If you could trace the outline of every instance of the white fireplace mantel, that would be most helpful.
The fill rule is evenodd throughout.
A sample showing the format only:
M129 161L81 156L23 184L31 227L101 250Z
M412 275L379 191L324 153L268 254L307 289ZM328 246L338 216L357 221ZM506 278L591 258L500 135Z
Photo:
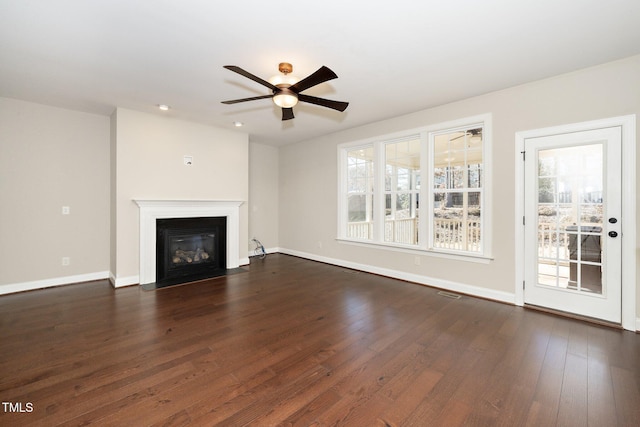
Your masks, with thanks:
M156 219L200 217L227 217L227 240L226 244L227 260L227 268L236 268L240 266L239 251L240 228L239 219L239 209L243 201L191 200L149 200L133 199L140 209L140 256L139 281L141 285L155 282L156 277Z

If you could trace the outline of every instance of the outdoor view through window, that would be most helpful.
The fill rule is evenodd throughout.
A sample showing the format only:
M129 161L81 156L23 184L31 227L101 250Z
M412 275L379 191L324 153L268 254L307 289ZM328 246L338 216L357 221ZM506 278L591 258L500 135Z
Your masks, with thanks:
M484 125L477 124L438 132L421 132L402 137L343 148L343 204L344 226L341 235L348 239L445 252L482 254L483 250L483 228L482 213L484 201L484 154L485 150Z

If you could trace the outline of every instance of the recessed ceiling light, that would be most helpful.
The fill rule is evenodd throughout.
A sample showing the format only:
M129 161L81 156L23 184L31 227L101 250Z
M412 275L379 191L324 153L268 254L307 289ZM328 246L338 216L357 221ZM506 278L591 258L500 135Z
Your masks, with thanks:
M238 121L234 121L233 124L236 127L241 127L245 124L242 122Z
M160 104L159 103L158 108L163 111L168 111L170 108L170 106L164 104Z

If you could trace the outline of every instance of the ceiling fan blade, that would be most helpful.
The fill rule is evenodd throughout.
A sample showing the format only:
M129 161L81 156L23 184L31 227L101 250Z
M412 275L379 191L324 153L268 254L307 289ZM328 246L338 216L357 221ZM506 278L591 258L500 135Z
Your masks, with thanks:
M259 77L254 75L239 67L231 65L225 65L224 68L237 73L254 81L275 91L275 90L279 89L277 87L265 80Z
M317 70L317 71L296 83L289 87L289 89L297 93L301 92L309 88L324 82L334 79L338 77L332 70L325 66L323 66Z
M232 104L244 102L249 101L264 99L273 97L273 95L264 95L262 96L251 97L247 98L239 99L224 101L221 102L224 104Z
M461 135L451 139L449 140L452 141L465 137L465 136L470 135L466 132Z
M349 104L350 103L346 102L337 101L301 94L299 94L298 97L299 101L310 103L318 105L340 111L345 111Z
M282 119L283 121L293 119L294 117L293 109L291 108L282 108Z

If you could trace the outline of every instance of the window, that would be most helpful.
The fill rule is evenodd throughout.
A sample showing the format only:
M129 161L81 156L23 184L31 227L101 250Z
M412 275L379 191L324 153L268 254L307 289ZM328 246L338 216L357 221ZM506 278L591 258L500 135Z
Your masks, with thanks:
M385 186L384 190L385 210L385 220L384 241L389 242L416 245L418 241L418 208L420 181L420 139L419 135L406 140L384 143L385 163Z
M365 239L370 239L372 236L374 176L373 173L373 147L369 146L347 150L347 186L346 193L347 221L349 225L346 231L346 236L350 238Z
M487 229L490 223L490 212L487 211L490 179L488 166L491 123L490 114L352 144L339 146L341 182L339 210L339 239L433 252L488 257L490 250Z
M482 252L482 224L481 220L482 204L483 133L483 129L479 127L432 135L433 147L431 151L433 162L433 179L432 244L434 248L471 252Z

